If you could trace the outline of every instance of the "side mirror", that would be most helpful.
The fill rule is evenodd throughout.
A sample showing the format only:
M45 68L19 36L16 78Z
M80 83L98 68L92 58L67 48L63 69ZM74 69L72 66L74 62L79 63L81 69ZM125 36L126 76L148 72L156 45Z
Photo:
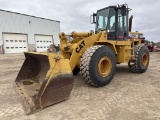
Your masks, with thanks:
M96 22L96 18L97 14L95 13L93 13L90 17L90 22L91 24L95 24Z
M127 9L125 5L124 4L121 8L121 15L124 16L127 14Z

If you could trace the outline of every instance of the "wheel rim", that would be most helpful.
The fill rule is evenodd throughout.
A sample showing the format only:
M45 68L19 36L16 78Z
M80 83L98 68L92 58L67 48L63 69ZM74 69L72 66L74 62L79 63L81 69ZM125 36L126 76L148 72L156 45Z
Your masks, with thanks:
M108 74L111 72L112 67L111 60L109 57L105 57L101 58L98 64L98 72L101 77L105 77L109 75Z
M145 66L147 65L148 61L148 57L146 53L145 52L142 56L142 65Z

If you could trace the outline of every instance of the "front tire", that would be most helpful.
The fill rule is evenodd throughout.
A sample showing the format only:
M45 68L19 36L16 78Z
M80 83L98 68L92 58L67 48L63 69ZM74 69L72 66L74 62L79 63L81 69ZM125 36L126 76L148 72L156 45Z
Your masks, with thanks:
M104 86L110 82L112 80L115 73L116 67L116 60L114 52L108 47L106 46L100 45L96 45L98 46L95 46L88 48L82 56L80 64L80 69L82 76L86 81L88 83L91 85L98 87L100 87Z
M149 56L150 57L148 48L146 46L142 45L136 45L134 49L135 58L130 60L129 59L128 65L131 71L134 72L139 73L143 73L147 70L149 63L149 58L150 60Z

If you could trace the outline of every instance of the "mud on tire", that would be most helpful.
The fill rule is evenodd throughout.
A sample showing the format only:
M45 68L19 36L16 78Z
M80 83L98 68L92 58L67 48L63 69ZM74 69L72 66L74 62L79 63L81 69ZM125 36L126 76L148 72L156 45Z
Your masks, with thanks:
M95 46L88 48L82 56L80 64L80 69L83 79L85 79L85 81L91 85L98 87L104 86L105 85L109 83L112 79L115 73L116 67L116 60L114 52L108 47L106 46L100 45L96 45L98 46ZM99 69L99 67L101 64L102 62L102 66L104 66L103 70ZM108 67L109 66L111 67Z
M149 51L147 47L144 45L137 45L134 47L134 51L135 57L136 58L129 60L128 65L129 69L133 72L138 73L143 73L147 70L149 63L149 58L150 54L149 56Z

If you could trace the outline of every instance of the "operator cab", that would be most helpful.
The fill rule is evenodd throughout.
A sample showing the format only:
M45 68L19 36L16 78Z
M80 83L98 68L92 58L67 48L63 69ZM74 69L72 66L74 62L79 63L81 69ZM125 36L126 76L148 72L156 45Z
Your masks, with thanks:
M95 23L96 24L95 33L98 33L100 31L107 30L108 36L108 40L122 40L127 38L128 36L128 14L130 9L127 6L127 4L122 4L124 5L111 6L98 10L96 14L94 12L93 15L93 23Z

